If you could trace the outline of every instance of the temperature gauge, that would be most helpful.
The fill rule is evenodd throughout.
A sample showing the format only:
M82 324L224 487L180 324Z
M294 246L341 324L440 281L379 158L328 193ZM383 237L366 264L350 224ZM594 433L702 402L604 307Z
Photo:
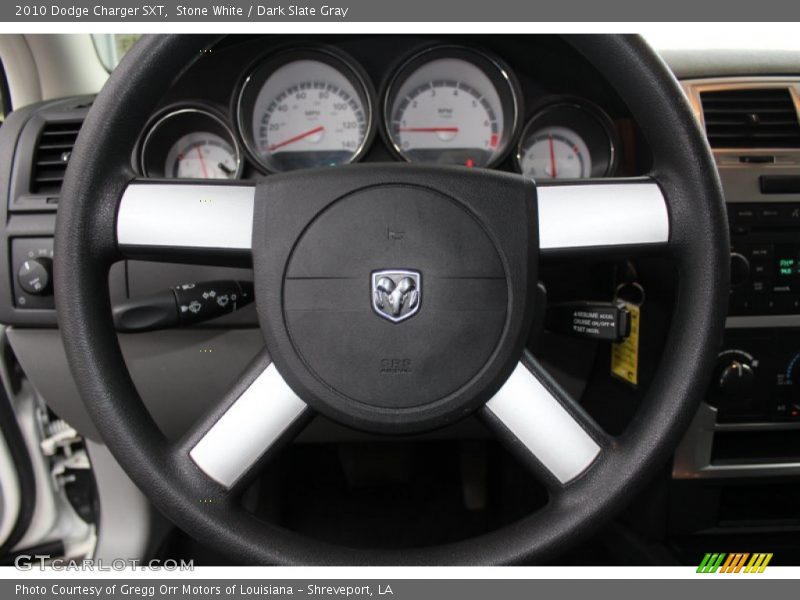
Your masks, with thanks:
M238 169L238 160L236 152L233 146L218 135L208 132L194 132L181 137L172 147L167 155L165 169L166 177L185 178L222 179L234 177Z
M152 177L206 179L233 179L241 176L243 166L240 149L233 133L222 116L211 110L191 107L173 110L158 118L148 130L141 147L141 164L144 175Z

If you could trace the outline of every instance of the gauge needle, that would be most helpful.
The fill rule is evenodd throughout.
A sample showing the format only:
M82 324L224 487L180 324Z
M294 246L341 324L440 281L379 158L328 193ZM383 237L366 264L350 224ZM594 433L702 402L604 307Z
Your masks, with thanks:
M208 179L209 177L207 169L204 158L199 146L196 146L196 150L199 157L204 178Z
M554 144L552 135L548 136L549 142L549 149L551 168L551 178L557 178L557 165L555 157Z
M230 177L230 176L234 174L234 170L229 168L228 166L221 162L216 166L227 175Z
M282 147L286 146L311 136L324 130L324 126L319 126L288 139L282 142L269 146L268 150L271 152Z

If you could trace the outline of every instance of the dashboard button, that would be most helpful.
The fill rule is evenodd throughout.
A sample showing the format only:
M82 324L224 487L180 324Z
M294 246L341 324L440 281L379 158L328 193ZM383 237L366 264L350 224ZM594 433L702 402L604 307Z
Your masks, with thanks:
M774 248L771 244L759 244L757 245L753 245L750 250L750 256L752 259L768 261L772 259Z
M751 206L737 206L729 206L729 213L731 222L734 222L738 225L748 225L753 223L756 217L755 212Z
M25 293L36 296L40 296L50 294L52 285L52 259L45 257L39 257L26 260L20 265L17 275L19 284L21 288Z
M772 314L788 314L792 312L794 307L794 299L786 296L775 296L770 298L769 303L769 309Z
M782 212L779 208L773 207L763 207L758 209L757 215L759 222L772 223L777 222L781 220Z
M754 261L751 265L751 274L753 278L759 280L769 278L771 274L771 264L765 261Z

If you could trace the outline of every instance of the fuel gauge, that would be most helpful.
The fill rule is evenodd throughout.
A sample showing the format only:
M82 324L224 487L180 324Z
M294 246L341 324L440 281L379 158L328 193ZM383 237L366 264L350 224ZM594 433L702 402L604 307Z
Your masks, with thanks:
M575 132L565 127L546 127L534 133L520 149L519 162L523 175L537 179L549 179L566 178L573 179L590 177L592 164L591 155L585 141Z
M583 99L559 102L549 105L534 114L523 130L518 147L517 161L520 172L527 177L539 180L564 179L580 179L592 177L605 177L613 174L616 166L617 135L613 123L608 116L597 107Z
M243 166L242 155L235 136L223 117L215 111L203 108L186 107L171 110L156 118L147 131L141 146L141 168L144 176L152 177L207 179L234 179L241 176Z
M182 178L222 179L235 177L238 167L238 159L234 147L218 135L210 132L192 132L181 137L173 145L167 155L164 172L167 177Z

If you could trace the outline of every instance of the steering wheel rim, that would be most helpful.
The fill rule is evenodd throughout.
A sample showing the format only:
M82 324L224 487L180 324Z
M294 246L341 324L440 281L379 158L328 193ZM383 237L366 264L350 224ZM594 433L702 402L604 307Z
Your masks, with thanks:
M198 539L212 544L241 562L259 564L506 564L545 560L587 535L616 513L669 457L696 408L722 335L727 298L729 245L724 201L711 153L676 80L661 59L637 36L568 36L566 40L600 71L627 104L652 149L655 163L650 174L665 198L669 221L668 253L675 259L679 281L672 322L656 377L633 421L622 435L613 439L595 431L573 403L564 407L602 441L599 458L566 484L553 486L550 502L541 510L509 526L472 539L429 548L375 551L340 547L308 539L250 516L239 506L234 495L192 465L187 456L204 432L202 427L177 443L166 440L145 408L126 369L113 326L107 283L109 265L125 256L120 249L117 226L121 198L135 176L130 167L130 149L165 90L216 38L205 36L151 36L140 41L122 61L96 99L82 129L65 178L57 220L55 250L55 292L59 323L71 370L90 413L113 455L154 504L179 526ZM269 363L269 358L261 354L229 396L237 399ZM527 355L524 362L557 400L567 397ZM225 401L206 420L214 423L231 405ZM542 471L534 459L533 470Z

